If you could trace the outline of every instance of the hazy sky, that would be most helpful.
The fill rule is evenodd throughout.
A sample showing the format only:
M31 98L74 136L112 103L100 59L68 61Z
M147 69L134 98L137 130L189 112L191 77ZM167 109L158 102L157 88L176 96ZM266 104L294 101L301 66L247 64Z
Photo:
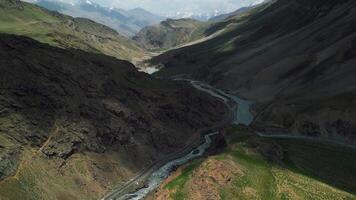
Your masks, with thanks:
M257 1L255 0L97 0L98 2L102 1L113 6L117 6L128 9L128 8L141 7L156 13L161 14L184 12L197 14L202 13L214 13L215 11L226 12L230 12L238 8L243 6L247 6Z
M90 0L90 1L109 7L117 7L127 9L135 8L140 7L155 13L166 16L169 15L175 15L178 13L196 14L194 15L203 14L213 14L214 12L225 13L233 11L241 7L250 5L257 2L259 2L262 0ZM72 2L77 0L57 0L59 1L68 2Z

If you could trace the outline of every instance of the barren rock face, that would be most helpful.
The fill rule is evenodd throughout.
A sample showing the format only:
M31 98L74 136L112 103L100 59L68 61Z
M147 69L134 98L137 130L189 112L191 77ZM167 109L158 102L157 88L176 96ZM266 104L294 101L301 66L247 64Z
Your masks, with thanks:
M127 160L126 165L135 166L139 169L160 158L181 148L196 137L199 129L212 125L223 118L225 111L225 107L221 102L195 90L188 83L151 79L148 75L137 72L132 64L106 56L87 53L77 50L64 50L41 44L30 39L0 34L0 156L2 160L0 168L0 179L10 177L17 170L19 161L29 158L20 156L22 151L20 147L25 148L27 153L31 149L30 160L37 158L52 160L61 160L65 161L76 155L87 152L105 155L109 152L124 152L132 160Z

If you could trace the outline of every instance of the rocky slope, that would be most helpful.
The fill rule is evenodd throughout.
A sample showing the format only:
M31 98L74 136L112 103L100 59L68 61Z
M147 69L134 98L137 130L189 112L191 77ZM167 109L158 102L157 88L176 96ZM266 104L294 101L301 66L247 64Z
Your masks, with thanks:
M90 20L82 18L75 18L60 14L57 12L53 12L32 4L21 2L18 0L0 0L0 33L6 33L27 36L46 43L63 48L76 48L95 53L100 53L109 55L120 59L133 60L137 58L141 58L146 55L145 51L139 47L131 40L119 34L114 30L108 27Z
M203 36L204 30L208 25L209 23L187 18L188 19L177 19L179 20L169 19L162 22L158 25L150 26L142 29L133 39L138 42L141 46L147 49L167 49L181 45L192 41L198 39Z
M193 89L190 85L173 81L152 79L147 75L136 71L134 66L126 61L121 61L107 56L87 53L80 50L55 48L24 37L0 34L0 193L1 199L96 199L106 193L114 185L124 181L151 163L181 148L199 136L198 130L210 126L224 118L224 106L221 102Z
M265 132L286 132L290 133L325 137L350 143L356 143L356 83L354 78L356 74L356 53L356 31L355 27L356 15L356 2L349 0L335 1L307 0L278 0L253 9L248 15L232 17L212 27L212 31L223 29L226 31L214 38L196 45L186 47L168 52L153 59L153 64L161 63L166 67L156 76L182 76L207 81L216 86L244 96L256 102L254 110L256 114L255 127Z

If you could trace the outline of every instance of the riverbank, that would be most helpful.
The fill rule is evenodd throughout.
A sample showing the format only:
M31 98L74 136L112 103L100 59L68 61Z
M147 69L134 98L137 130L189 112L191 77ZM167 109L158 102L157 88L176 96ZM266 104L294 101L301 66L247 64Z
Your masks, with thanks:
M121 198L139 191L147 187L147 181L149 181L150 176L154 174L158 170L167 163L171 162L171 161L184 156L185 154L189 154L199 145L203 144L203 139L206 135L206 133L210 133L218 131L227 126L236 120L235 118L236 104L230 105L223 100L222 100L226 105L227 110L224 118L214 126L205 128L197 131L202 134L197 134L201 138L192 139L192 142L178 152L172 153L174 154L169 155L164 159L152 164L152 165L145 170L141 172L134 177L123 185L117 187L111 192L100 200L104 200L121 199ZM201 90L205 93L207 91ZM130 197L125 199L131 199ZM196 85L192 84L194 87Z
M236 130L234 134L229 133L225 136L229 143L226 151L232 151L226 155L230 158L236 156L233 160L229 160L228 163L222 163L218 162L219 168L223 168L229 166L227 169L232 169L232 161L247 159L246 163L251 159L254 161L246 166L246 169L250 167L252 169L260 166L258 165L264 162L264 173L268 173L272 174L280 169L278 167L285 167L289 172L281 177L270 176L266 179L283 180L290 173L294 173L293 176L308 176L306 177L299 177L297 182L301 181L302 182L310 178L314 180L316 185L321 185L325 181L331 184L327 177L325 177L327 173L323 174L312 175L306 174L307 172L303 167L296 169L295 165L288 162L289 156L283 157L284 152L283 148L287 148L289 150L288 146L292 145L301 140L303 140L299 148L307 148L314 144L318 144L322 146L317 140L312 140L304 138L289 138L288 136L278 135L278 137L271 136L266 136L262 134L257 134L252 130L248 128L248 135L245 135ZM197 89L208 93L224 102L231 111L230 116L234 125L242 125L246 127L250 125L254 119L250 109L252 102L229 94L203 83L195 81L183 80L184 81L188 81ZM161 188L168 184L172 185L172 183L168 183L166 179L172 170L162 170L166 172L162 176L158 176L159 181L152 183L152 185L145 188L137 188L136 192L125 195L118 199L132 199L130 200L142 199L149 193L159 187L158 196L151 193L149 198L160 199L181 199L183 192L176 192L184 188L184 184L178 184L177 188L175 187L167 187L174 190L174 192L170 191L168 197L165 193L164 198L160 197L160 192L163 191L167 192L167 188ZM331 195L322 196L328 199L335 199L331 192L328 190L338 190L338 195L347 198L353 198L353 192L349 193L342 190L348 185L354 186L348 182L342 186L314 187L310 187L309 189L322 192L325 194L325 192ZM291 195L287 192L282 194L278 193L274 193L268 194L271 198L269 199L282 199ZM244 150L253 152L252 155L244 155L241 148L245 148L246 145L251 145L251 141L261 141L257 143L253 143L254 146ZM348 158L351 160L345 167L351 171L352 169L352 165L356 166L356 160L354 164L354 159ZM219 176L230 177L228 182L232 180L235 172L229 172L226 174L219 174ZM177 172L173 173L173 176L181 176L174 173L183 173L186 179L188 177L184 170L186 168L180 168ZM215 190L215 194L216 199L224 199L222 195ZM303 161L303 157L297 156L304 154L295 152L294 158L295 157ZM308 190L309 191L302 191L308 196L317 195ZM267 188L279 189L281 183L275 184L276 185ZM178 166L183 165L191 160L188 159L183 162L179 162L179 164L173 166ZM278 166L277 169L273 168L267 170L266 166L270 166L269 165ZM251 176L250 183L259 179L255 176ZM324 154L335 152L336 147L330 151L323 151ZM338 169L334 162L335 172L342 172L342 169ZM322 164L326 160L318 159L312 159L318 161ZM227 199L234 199L235 190L232 195L228 192L231 196ZM246 174L258 173L247 170ZM280 141L288 139L292 140L284 143ZM255 188L256 191L265 190L262 188ZM210 158L208 160L201 161L201 163L209 162ZM299 194L294 197L306 197ZM237 149L233 149L238 145L242 145ZM342 147L352 151L352 149L342 146ZM202 198L202 199L211 198L211 196ZM227 154L225 152L219 155L219 156ZM289 179L291 183L296 180ZM161 182L165 182L160 187L159 186ZM252 163L257 160L259 159L258 163ZM262 145L262 149L258 149L260 145ZM261 197L268 195L264 193ZM336 188L334 187L342 187L342 189ZM288 188L287 190L292 190L292 188ZM168 162L165 166L170 165ZM318 169L314 169L311 171L315 171ZM207 170L206 173L211 174ZM190 167L190 164L185 165ZM172 178L167 179L172 181ZM199 189L204 189L203 186ZM244 180L240 180L236 182L243 181ZM245 191L238 191L243 193ZM152 172L151 175L156 173ZM251 156L254 158L248 158ZM254 157L254 156L258 156L258 158ZM194 172L191 169L190 172ZM182 182L188 182L187 180ZM340 184L339 182L334 184ZM348 177L347 175L344 180ZM255 164L258 166L253 166ZM282 195L282 197L277 195ZM251 197L247 199L253 198Z
M300 199L334 200L355 199L356 186L353 177L355 177L356 153L353 149L302 139L287 139L265 138L256 135L251 129L244 126L233 126L227 129L225 136L229 145L222 153L192 162L180 168L162 184L156 193L149 196L147 200L172 200L193 199L197 200L214 199L218 200L263 199L269 200Z
M144 198L151 192L158 188L161 183L168 177L173 170L182 165L190 161L203 155L210 146L211 146L212 142L212 137L219 134L218 132L214 132L204 136L205 142L192 151L188 154L183 157L173 160L169 162L152 173L148 179L146 186L140 189L133 193L131 193L124 195L119 198L116 199L118 200L140 200Z
M210 136L218 134L216 133L211 133L204 136L207 143L205 143L198 147L198 149L204 146L208 143L209 144L204 151L198 151L200 153L191 158L192 155L194 155L194 151L190 152L189 154L184 157L172 161L168 163L151 174L149 178L145 180L148 181L143 188L137 188L135 192L131 193L125 194L116 199L121 200L137 200L145 198L148 194L158 188L161 183L167 178L172 171L173 167L178 167L186 163L195 158L202 156L209 147L211 143ZM207 93L214 97L219 99L224 102L229 109L231 113L230 112L231 123L236 124L250 125L253 120L253 117L249 110L252 102L242 99L236 96L231 95L204 83L196 81L184 80L178 80L181 81L187 81L191 83L195 88L199 90Z
M225 136L228 142L228 146L224 152L206 159L192 162L180 168L169 178L163 183L155 194L151 194L148 199L166 200L171 199L175 200L188 199L248 199L318 199L322 200L329 199L356 199L355 193L356 187L352 178L355 174L354 167L356 163L356 151L348 146L330 141L313 138L295 137L287 135L268 135L258 134L253 130L244 126L233 126ZM206 92L220 99L229 105L239 105L229 107L236 109L234 117L235 124L244 124L248 126L254 119L250 111L251 102L231 95L203 83L192 81L193 85L198 89Z

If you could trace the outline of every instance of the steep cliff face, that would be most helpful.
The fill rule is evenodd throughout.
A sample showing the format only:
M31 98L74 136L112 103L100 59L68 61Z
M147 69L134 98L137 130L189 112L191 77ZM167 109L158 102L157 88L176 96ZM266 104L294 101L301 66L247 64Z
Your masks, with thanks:
M356 131L355 110L355 97L356 85L354 79L356 72L354 67L356 63L355 45L356 37L356 3L350 0L334 1L278 0L253 9L248 16L240 17L231 17L211 28L219 30L223 27L228 27L225 32L212 39L199 44L168 52L153 59L154 63L162 63L166 68L159 72L157 76L184 76L207 81L216 86L244 96L256 102L255 111L257 115L255 127L271 126L273 131L285 131L300 134L323 136L348 142L355 142Z
M102 55L91 54L76 50L67 50L55 48L24 37L5 35L0 35L0 155L2 161L0 165L0 196L5 199L93 199L98 198L114 185L123 181L156 160L183 147L198 137L198 130L214 124L224 117L225 108L221 102L195 90L186 83L153 79L144 74L137 72L132 64Z

